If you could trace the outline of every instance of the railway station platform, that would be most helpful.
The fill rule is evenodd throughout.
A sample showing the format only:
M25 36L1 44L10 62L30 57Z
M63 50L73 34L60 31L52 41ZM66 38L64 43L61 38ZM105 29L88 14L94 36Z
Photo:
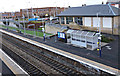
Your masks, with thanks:
M111 73L109 74L119 75L120 70L118 66L119 66L118 59L118 52L117 48L119 47L115 46L112 49L112 50L105 49L107 48L105 47L101 49L103 49L102 52L102 56L103 57L99 58L99 54L98 51L93 50L93 51L85 49L86 48L75 47L71 45L61 42L57 41L57 42L54 41L54 37L48 40L47 39L45 43L42 38L38 38L38 37L35 38L31 36L27 35L20 34L12 31L4 30L0 29L0 32L2 32L15 37L22 40L32 44L48 50L56 53L60 55L62 55L66 57L74 60L87 65L97 69L99 69L106 72ZM113 51L111 51L115 48L117 49ZM113 42L113 46L115 43L117 42Z
M10 75L15 76L20 76L20 75L24 76L28 76L28 73L25 71L15 62L1 49L0 50L0 58L2 61L6 66L7 67L9 68L7 68L8 70L7 69L5 74L5 72L1 74L5 75L9 75L12 76ZM2 63L1 65L3 65ZM5 69L5 68L4 67L4 69ZM7 73L7 71L8 71L8 72Z
M2 60L0 58L0 76L3 75L11 75L15 76L13 73Z

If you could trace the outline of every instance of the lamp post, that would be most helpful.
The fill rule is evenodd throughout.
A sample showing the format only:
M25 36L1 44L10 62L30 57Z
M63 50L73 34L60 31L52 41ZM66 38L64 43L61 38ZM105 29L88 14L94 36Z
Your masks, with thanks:
M6 21L7 31L8 29L8 21L6 16Z
M42 29L43 35L43 39L45 42L45 27L44 23ZM43 20L42 21L43 23Z
M34 25L34 37L36 37L36 30L35 32L36 22ZM36 14L35 16L35 22L36 20Z
M29 19L29 10L27 9L28 21Z
M18 18L19 26L20 33L21 33L21 29L20 22L20 18Z
M26 34L25 27L25 19L24 21L25 15L24 17L23 10L25 9L22 9L22 13L23 19L24 31L24 36Z
M99 25L100 20L98 20L97 30L99 26L98 40L97 45L98 43L98 49L97 49L99 52L99 57L101 57L101 28L100 23ZM97 18L99 19L99 16L98 18L99 13L97 13Z
M24 36L25 34L25 23L24 19L25 17L23 13L23 8L22 10L23 19L24 31Z
M34 26L34 39L36 36L35 27L35 23Z
M23 18L24 28L24 36L26 34L25 31L25 25L24 16L23 14Z

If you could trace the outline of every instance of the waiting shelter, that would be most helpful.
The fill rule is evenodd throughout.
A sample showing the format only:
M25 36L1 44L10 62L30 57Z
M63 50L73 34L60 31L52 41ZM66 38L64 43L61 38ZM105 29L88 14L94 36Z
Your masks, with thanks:
M98 40L98 36L97 33L93 32L84 31L76 30L68 30L67 33L67 42L72 44L75 45L82 47L83 47L93 50L97 48L98 48L98 43L97 45Z

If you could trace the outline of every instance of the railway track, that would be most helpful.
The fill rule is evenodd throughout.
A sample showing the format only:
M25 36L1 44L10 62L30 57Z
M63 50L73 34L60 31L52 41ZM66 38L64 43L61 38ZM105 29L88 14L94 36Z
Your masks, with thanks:
M14 60L20 65L23 67L21 68L23 68L27 71L29 75L37 75L48 76L46 74L39 69L34 65L30 63L30 62L25 59L21 57L17 54L6 47L7 46L2 45L2 50L3 50Z
M9 37L11 36L7 37L4 35L3 34L3 39L7 40L7 42L11 43L13 45L22 49L23 51L24 49L24 53L25 52L33 57L34 57L40 61L48 65L61 73L65 75L76 75L74 76L80 75L84 75L82 73L72 68L60 63L56 61L51 58L48 57L41 53L37 52L37 51L32 49L21 43L18 42L20 41L16 41L16 39ZM30 73L31 75L33 70L33 73L35 69L33 69Z

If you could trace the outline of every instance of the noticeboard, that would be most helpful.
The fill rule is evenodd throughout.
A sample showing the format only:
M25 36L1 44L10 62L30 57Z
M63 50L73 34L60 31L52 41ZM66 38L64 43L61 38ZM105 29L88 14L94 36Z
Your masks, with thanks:
M58 36L58 38L66 39L65 38L65 33L61 32L57 32Z

